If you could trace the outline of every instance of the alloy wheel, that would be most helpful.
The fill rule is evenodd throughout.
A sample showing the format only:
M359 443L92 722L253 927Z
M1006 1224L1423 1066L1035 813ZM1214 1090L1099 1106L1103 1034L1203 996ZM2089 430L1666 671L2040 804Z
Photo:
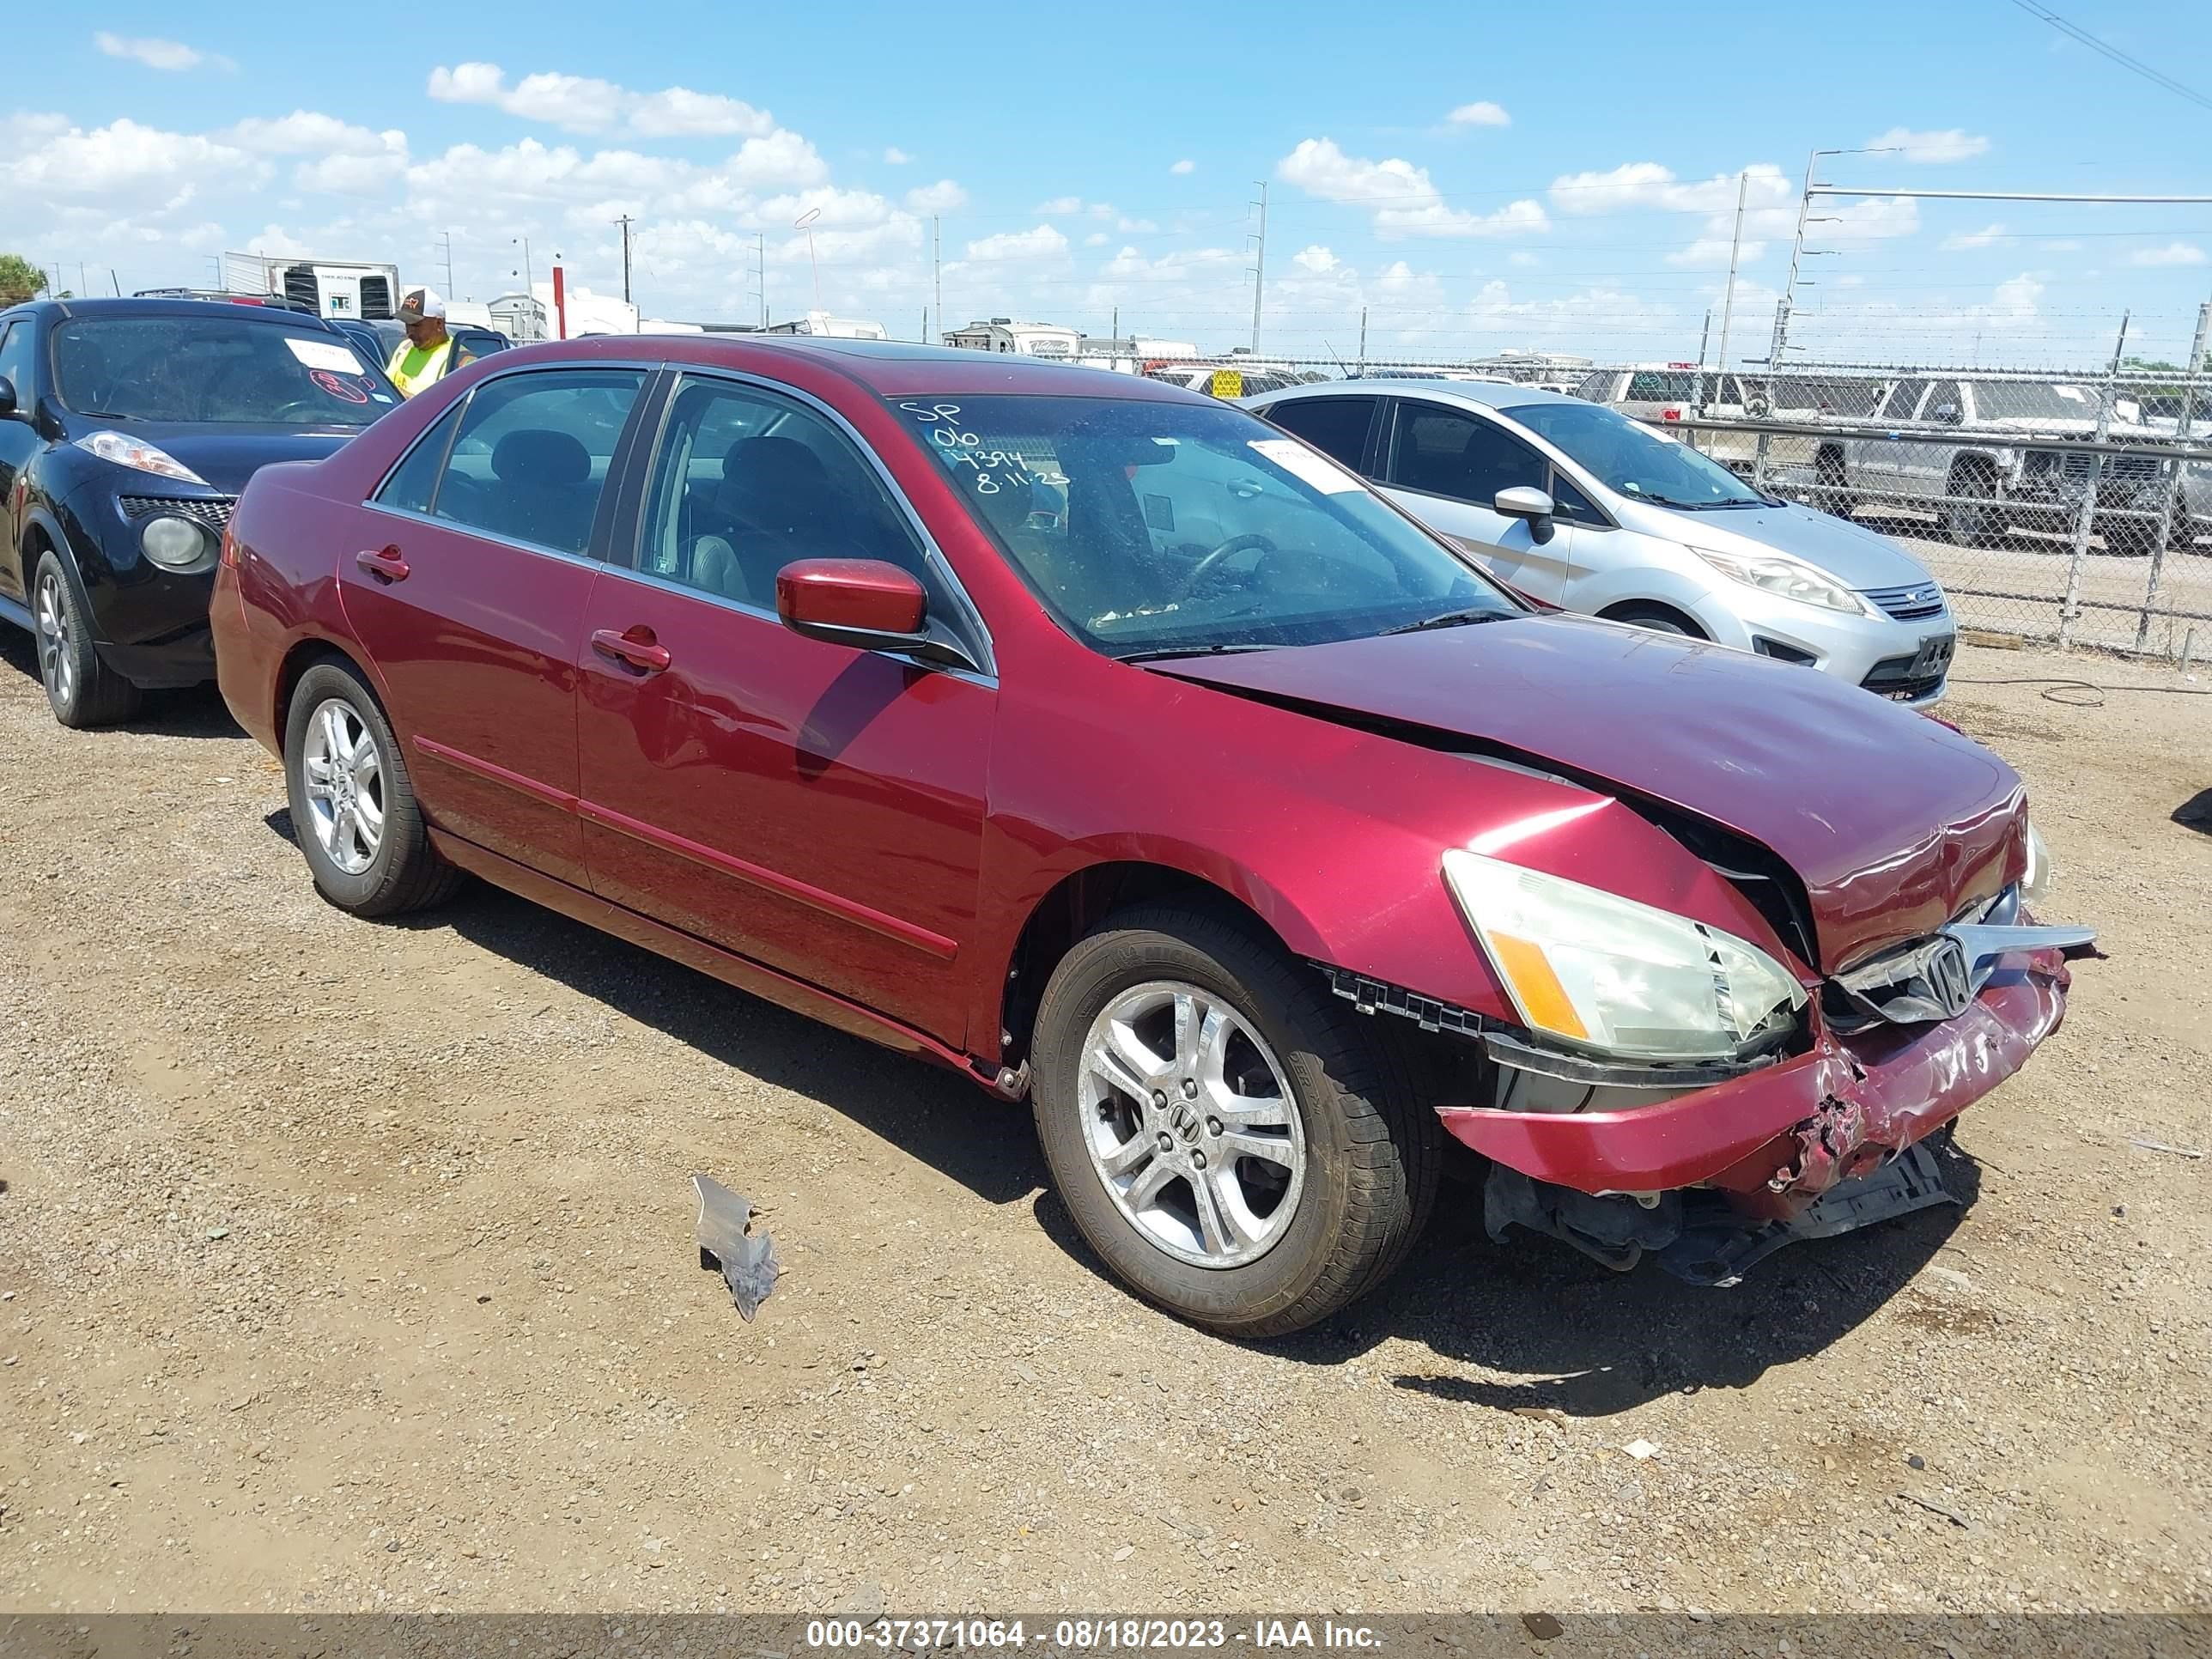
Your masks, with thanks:
M1086 1146L1094 1170L1121 1213L1153 1245L1178 1261L1208 1268L1238 1268L1264 1255L1288 1231L1304 1187L1308 1152L1300 1111L1283 1066L1257 1031L1226 1000L1187 982L1158 980L1123 991L1094 1019L1085 1042L1079 1094Z
M57 703L68 704L74 692L76 672L67 599L58 574L50 568L40 580L35 597L34 615L38 655L41 676Z
M310 827L325 853L340 870L353 876L365 872L378 855L385 827L384 772L377 744L357 710L342 698L330 698L317 706L308 723L301 760L302 781L312 821Z

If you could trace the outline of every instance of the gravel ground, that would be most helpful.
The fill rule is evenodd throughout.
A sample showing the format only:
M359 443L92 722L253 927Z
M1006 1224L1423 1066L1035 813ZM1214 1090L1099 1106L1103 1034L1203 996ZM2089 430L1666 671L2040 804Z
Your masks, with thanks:
M1048 1194L1027 1118L952 1078L867 1048L489 890L408 926L357 923L318 901L287 836L280 772L205 694L169 698L127 730L75 735L49 720L20 635L0 649L0 1607L13 1609L2183 1609L2211 1597L2210 1162L2134 1146L2208 1146L2212 840L2168 818L2212 779L2212 703L2140 694L2064 708L2026 686L1960 685L1948 713L2021 768L2062 869L2057 915L2098 925L2113 959L2081 967L2069 1023L2023 1074L1963 1121L1978 1202L1780 1254L1730 1292L1607 1272L1542 1240L1492 1247L1454 1196L1408 1271L1334 1327L1262 1348L1225 1345L1157 1316L1104 1279ZM763 1205L787 1272L750 1326L695 1255L689 1175L707 1170ZM2060 674L2172 688L2178 675L2089 658L1966 650L1964 678Z

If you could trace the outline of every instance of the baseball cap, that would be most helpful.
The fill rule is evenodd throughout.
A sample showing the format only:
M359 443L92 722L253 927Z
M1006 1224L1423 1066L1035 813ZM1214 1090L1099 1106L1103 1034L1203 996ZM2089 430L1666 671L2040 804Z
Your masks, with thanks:
M408 290L404 295L398 312L398 319L404 324L411 324L428 318L443 319L447 313L446 302L434 290L426 287Z

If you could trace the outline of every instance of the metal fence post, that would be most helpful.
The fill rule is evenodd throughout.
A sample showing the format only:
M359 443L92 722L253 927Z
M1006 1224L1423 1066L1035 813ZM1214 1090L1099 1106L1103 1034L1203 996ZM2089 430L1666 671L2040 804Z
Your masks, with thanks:
M1765 418L1772 416L1781 394L1780 368L1785 346L1790 302L1786 295L1777 301L1775 326L1767 365L1767 409ZM1764 491L1766 482L1770 434L1763 431L1759 435L1753 465L1753 480L1755 487ZM1748 417L1754 414L1747 406L1743 413Z
M2091 456L2085 489L2074 526L2071 553L2059 625L2058 642L2062 649L2069 647L2079 611L2081 566L2087 556L2106 460L2100 449ZM2117 391L2117 380L2128 328L2129 313L2124 313L2115 349L2100 396L2094 434L2094 441L2100 446L2108 439L2111 416Z
M2185 513L2184 543L2193 539L2193 526L2185 520L2188 505L2182 496L2185 463L2177 458L2165 489L2151 552L2145 598L2136 639L2136 650L2147 650L2152 617L2157 602L2177 508ZM2192 420L2204 370L2208 331L2212 331L2212 301L2201 305L2183 382L2183 402L2176 429L2177 445L2185 447L2191 436Z

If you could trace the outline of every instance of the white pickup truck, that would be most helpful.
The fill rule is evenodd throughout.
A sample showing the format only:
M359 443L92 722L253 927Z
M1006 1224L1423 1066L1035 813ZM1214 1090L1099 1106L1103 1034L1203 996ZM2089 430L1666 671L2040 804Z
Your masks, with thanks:
M2096 434L2100 390L2096 385L2014 379L1904 377L1891 384L1870 420L1889 430L1884 436L1822 439L1814 455L1815 472L1829 510L1845 514L1866 497L1931 511L1951 539L1963 545L1993 543L2014 528L2063 532L2073 523L2094 465L2094 455L2037 441L2092 440ZM2152 450L2141 454L2106 454L2098 493L2096 528L2114 553L2146 554L2156 539L2156 519L2172 464ZM2107 442L2158 444L2166 435L2142 422L2139 410L2124 398L2117 404L2106 434Z

